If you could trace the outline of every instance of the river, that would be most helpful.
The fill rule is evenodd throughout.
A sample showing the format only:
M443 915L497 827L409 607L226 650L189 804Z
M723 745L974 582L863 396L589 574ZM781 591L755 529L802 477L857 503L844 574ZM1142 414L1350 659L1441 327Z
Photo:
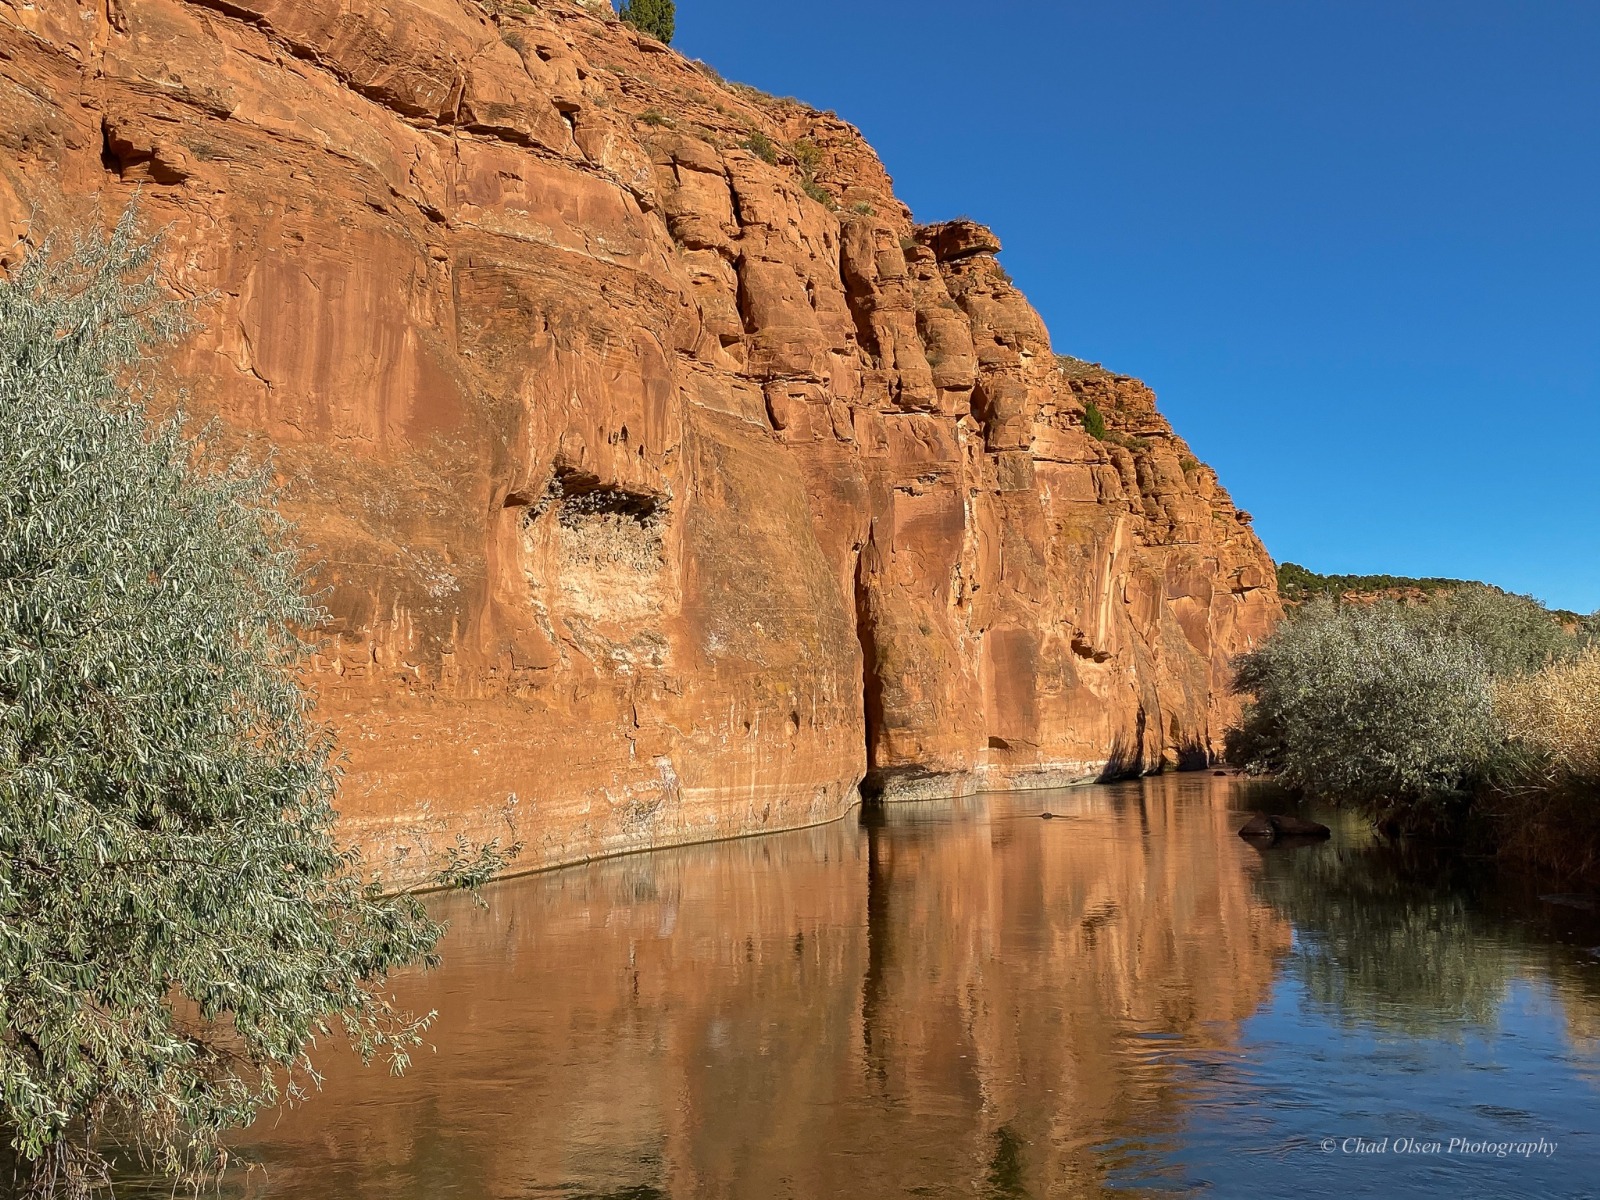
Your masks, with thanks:
M451 923L441 969L396 981L405 1004L440 1016L403 1079L330 1054L322 1093L296 1111L266 1118L239 1140L254 1169L231 1174L224 1195L280 1200L734 1197L1363 1196L1594 1196L1600 1185L1600 925L1587 897L1547 894L1475 862L1433 862L1377 844L1359 822L1334 814L1330 843L1260 851L1235 835L1249 809L1274 802L1274 792L1239 780L1195 773L1087 788L897 806L812 830L634 856L506 882L487 889L484 910L460 896L437 901Z

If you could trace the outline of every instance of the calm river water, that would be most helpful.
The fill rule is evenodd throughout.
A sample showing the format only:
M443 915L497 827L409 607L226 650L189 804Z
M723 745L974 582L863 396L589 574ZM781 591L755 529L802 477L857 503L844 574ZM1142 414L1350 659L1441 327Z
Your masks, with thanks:
M1444 868L1376 846L1357 821L1339 820L1331 844L1259 852L1235 835L1244 812L1271 799L1234 779L1185 774L1109 786L901 806L815 830L626 858L496 885L484 911L461 899L440 901L452 923L441 970L400 980L403 1001L441 1016L404 1079L331 1057L324 1092L305 1107L251 1129L239 1148L259 1166L232 1179L223 1194L286 1200L507 1200L525 1197L1269 1196L1557 1197L1600 1193L1600 925L1584 896L1550 897L1472 865ZM1505 1157L1451 1141L1518 1145Z

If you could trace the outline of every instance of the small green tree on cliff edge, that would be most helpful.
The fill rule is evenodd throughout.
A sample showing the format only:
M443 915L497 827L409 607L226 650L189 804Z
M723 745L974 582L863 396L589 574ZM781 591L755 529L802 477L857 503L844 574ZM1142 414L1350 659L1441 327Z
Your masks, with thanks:
M625 0L620 12L621 20L669 45L675 32L675 0Z
M137 1152L153 1169L195 1182L224 1166L223 1132L315 1083L306 1049L336 1025L361 1055L402 1068L425 1023L392 1008L383 981L392 968L431 957L440 930L413 896L383 897L333 837L336 768L331 733L314 722L296 674L308 650L299 633L320 623L264 472L219 459L210 438L188 439L178 420L148 421L137 382L145 348L173 337L184 321L153 280L154 242L139 237L130 213L110 236L38 251L0 285L0 1137L19 1175L28 1195L81 1197L104 1184L103 1146Z

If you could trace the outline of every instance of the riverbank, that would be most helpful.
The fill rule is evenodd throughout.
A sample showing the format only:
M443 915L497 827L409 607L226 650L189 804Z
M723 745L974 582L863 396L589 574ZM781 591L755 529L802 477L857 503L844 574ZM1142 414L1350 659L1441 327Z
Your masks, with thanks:
M838 823L890 805L954 803L984 797L1015 797L1020 804L1025 794L1084 788L1127 780L1127 772L1108 778L1104 771L1092 772L1089 764L1072 764L1056 770L1003 774L1004 786L993 786L989 776L969 774L956 777L934 776L911 781L902 779L897 786L867 793L860 785L850 791L848 804L839 813L802 824L758 829L648 845L628 845L601 853L531 865L521 852L493 877L499 883L637 855L794 833ZM410 844L419 844L433 862L449 843L444 838L450 827L440 825L426 837L409 834ZM453 885L438 883L411 886L400 884L417 895L449 891ZM1237 775L1236 770L1218 767L1179 768L1217 775ZM379 832L369 829L360 839L362 845L382 844ZM507 830L514 835L517 827L508 824Z

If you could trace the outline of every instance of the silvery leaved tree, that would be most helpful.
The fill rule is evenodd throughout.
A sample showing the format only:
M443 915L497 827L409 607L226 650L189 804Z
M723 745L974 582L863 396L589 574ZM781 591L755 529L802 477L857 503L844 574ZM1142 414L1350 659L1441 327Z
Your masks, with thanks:
M1237 661L1236 688L1252 697L1243 722L1229 737L1229 758L1253 771L1274 774L1287 786L1304 794L1353 803L1383 825L1433 831L1447 829L1459 819L1467 793L1488 771L1500 739L1491 698L1492 669L1481 645L1450 628L1440 609L1409 610L1395 603L1341 605L1317 598L1287 620L1264 643Z
M148 350L178 334L185 318L153 278L154 240L140 237L130 210L111 235L43 246L0 285L0 1124L27 1187L40 1196L84 1196L105 1181L104 1147L137 1153L158 1172L200 1181L225 1165L224 1132L315 1084L307 1047L336 1030L362 1054L403 1069L425 1023L393 1007L383 981L397 965L430 960L440 931L413 896L384 897L333 838L336 751L329 731L314 722L296 673L308 649L301 633L320 623L266 474L216 452L213 439L188 437L179 419L148 420L139 383Z

